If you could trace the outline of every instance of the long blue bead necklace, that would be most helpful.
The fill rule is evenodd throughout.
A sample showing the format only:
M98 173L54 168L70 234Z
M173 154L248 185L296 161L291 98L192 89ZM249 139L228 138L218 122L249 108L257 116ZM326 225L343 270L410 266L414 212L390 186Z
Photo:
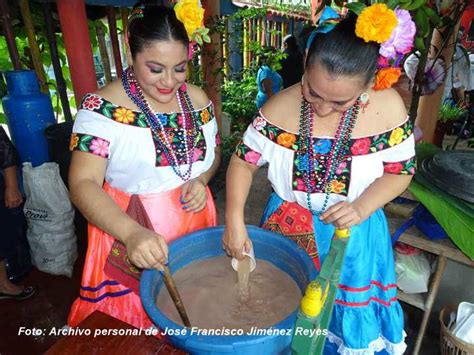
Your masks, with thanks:
M312 137L314 122L314 113L310 103L308 103L303 95L301 103L299 129L299 145L298 160L306 162L306 170L303 174L303 180L307 192L306 196L308 209L312 214L319 217L327 208L331 191L331 185L337 169L347 152L357 117L360 110L360 100L358 99L353 106L344 112L341 117L336 134L326 161L324 178L320 181L316 181L312 180L312 174L314 170L315 162L315 150ZM323 205L320 211L313 210L311 199L311 192L315 186L321 188L325 193Z
M130 67L123 71L121 79L124 89L128 96L143 113L146 121L175 174L184 181L190 180L192 173L192 169L195 146L197 135L197 124L194 116L192 103L186 91L178 89L176 93L177 101L181 112L183 116L183 130L185 163L187 166L185 173L181 172L179 161L171 144L162 122L156 115L146 99L143 92L134 76L133 69Z

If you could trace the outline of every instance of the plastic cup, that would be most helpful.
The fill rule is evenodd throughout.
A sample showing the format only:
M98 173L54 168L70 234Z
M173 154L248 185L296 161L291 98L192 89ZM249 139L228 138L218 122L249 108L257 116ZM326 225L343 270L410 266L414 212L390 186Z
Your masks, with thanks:
M246 252L244 247L243 253L245 257L251 258L250 259L250 272L252 272L256 267L256 261L254 253L253 247L251 248L249 252ZM239 260L235 258L232 258L231 263L232 266L235 271L238 271Z

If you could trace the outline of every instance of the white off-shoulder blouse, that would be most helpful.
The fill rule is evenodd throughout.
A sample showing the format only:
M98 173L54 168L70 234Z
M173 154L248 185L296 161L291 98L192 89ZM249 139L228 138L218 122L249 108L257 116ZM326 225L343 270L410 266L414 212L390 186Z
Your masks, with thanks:
M353 137L350 142L348 150L341 160L333 178L329 184L330 192L328 206L344 200L353 201L363 193L374 181L385 173L414 175L416 169L414 136L412 123L408 119L400 125L374 135L362 137ZM308 166L304 156L298 154L299 135L285 130L271 123L260 113L247 128L242 140L236 148L236 155L246 162L260 166L268 163L268 178L275 192L283 199L290 202L296 202L302 206L307 208L307 190L303 178ZM322 181L325 175L325 165L334 142L334 137L313 137L315 156L315 168L311 175L311 192L310 196L313 209L321 211L326 195L324 187L316 182Z
M161 149L159 143L146 122L143 113L116 105L96 94L87 94L82 102L74 124L70 150L79 150L100 156L107 159L107 165L105 179L111 186L131 194L142 194L157 193L174 189L184 183L174 172L166 156ZM194 118L198 125L198 132L195 142L191 179L197 177L210 168L215 158L214 148L219 144L218 128L212 102L204 107L193 111ZM165 129L177 158L182 172L186 171L187 166L183 135L183 114L174 112L157 114Z

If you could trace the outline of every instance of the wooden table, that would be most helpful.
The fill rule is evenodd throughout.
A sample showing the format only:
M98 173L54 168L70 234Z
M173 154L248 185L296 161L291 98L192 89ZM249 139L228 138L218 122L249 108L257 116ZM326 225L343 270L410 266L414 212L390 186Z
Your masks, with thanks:
M74 335L64 336L44 354L51 355L84 354L114 354L118 353L129 354L171 354L180 355L186 353L176 348L153 336L149 336L144 334L126 336L122 335L98 335L94 336L95 330L122 330L129 329L138 332L139 330L130 325L101 312L96 311L77 326L78 329L91 331L91 335Z
M424 312L413 352L413 355L418 355L434 302L438 293L442 278L448 258L474 268L474 262L470 259L456 247L450 239L431 240L426 237L415 227L412 227L402 233L398 241L430 253L436 255L438 260L435 272L431 277L431 281L427 292L422 294L407 294L399 290L398 295L399 300L418 308ZM407 220L392 216L388 216L389 227L392 233Z

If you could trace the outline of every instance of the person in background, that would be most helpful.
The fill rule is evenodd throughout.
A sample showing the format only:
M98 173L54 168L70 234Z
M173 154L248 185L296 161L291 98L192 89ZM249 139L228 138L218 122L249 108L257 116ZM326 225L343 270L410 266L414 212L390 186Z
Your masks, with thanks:
M474 80L472 76L471 64L470 62L468 53L462 44L461 40L463 33L462 28L458 33L458 37L453 55L452 61L446 73L445 89L443 95L443 102L449 102L453 104L463 104L465 97L470 91L474 90Z
M259 68L257 74L257 83L258 91L256 99L256 104L258 110L264 105L266 101L281 90L283 81L281 76L277 72L272 69L272 54L271 49L267 48L264 55L260 56L259 61Z
M168 243L190 232L216 225L216 210L208 183L219 165L220 153L217 124L212 103L202 89L186 83L186 68L190 56L189 37L203 21L196 21L196 14L204 14L198 3L189 5L179 0L173 8L161 5L155 0L135 4L130 16L127 37L127 59L129 66L123 73L121 78L84 97L76 118L71 139L72 159L69 177L69 184L72 201L89 221L89 240L79 297L74 303L69 314L68 326L75 327L96 309L143 330L153 325L143 308L139 294L140 269L162 269L168 258ZM193 15L194 21L188 21L190 11Z
M283 82L283 88L285 89L299 82L300 82L303 72L303 57L298 47L296 37L290 34L283 38L283 47L286 57L281 60L281 69L277 72L281 75Z
M413 128L400 95L390 87L398 77L401 68L389 66L389 59L381 60L381 56L403 55L412 47L416 28L407 10L391 10L384 4L375 4L364 9L358 17L352 13L342 20L330 18L318 26L305 58L305 71L300 85L294 85L271 98L249 126L231 161L227 172L225 224L223 247L229 255L240 260L253 247L245 226L244 209L254 174L260 166L268 164L268 176L274 191L269 198L261 222L262 228L281 234L306 250L317 270L321 269L330 248L335 229L351 229L342 267L331 320L328 331L324 354L370 354L379 353L402 354L406 349L402 309L397 300L396 275L390 233L383 210L384 205L402 193L408 186L415 171L415 156Z
M17 208L22 204L23 198L18 186L17 173L17 166L18 162L15 149L4 129L0 125L0 222L1 229L0 238L0 300L5 299L15 299L19 300L29 298L36 292L36 288L32 286L22 286L11 283L8 277L5 259L15 246L15 239L17 236L15 225L17 221L10 212L12 209Z

